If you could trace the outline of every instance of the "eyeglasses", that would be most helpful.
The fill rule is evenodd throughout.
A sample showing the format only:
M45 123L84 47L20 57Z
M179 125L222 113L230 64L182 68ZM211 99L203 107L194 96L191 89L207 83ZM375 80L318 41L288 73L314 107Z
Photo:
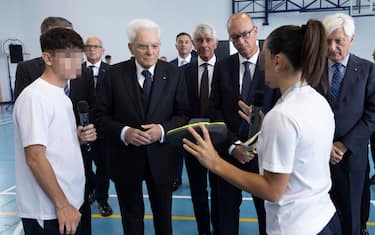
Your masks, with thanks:
M240 33L235 35L231 35L230 38L230 39L232 42L236 42L241 38L245 39L249 39L251 35L251 34L256 27L254 25L251 29L251 30Z
M89 45L85 45L85 49L95 49L95 50L103 47L100 45L91 45L87 44Z

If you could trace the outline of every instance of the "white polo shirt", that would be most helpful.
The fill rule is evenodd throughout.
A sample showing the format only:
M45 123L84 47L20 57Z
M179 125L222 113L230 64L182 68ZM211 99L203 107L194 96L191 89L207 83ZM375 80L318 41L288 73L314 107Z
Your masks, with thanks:
M263 174L264 170L275 173L283 173L290 174L288 185L282 197L276 202L265 201L267 231L268 235L301 235L316 235L326 226L336 211L328 193L331 187L331 182L329 164L335 126L333 113L327 101L311 87L305 84L298 83L284 94L272 110L268 112L264 119L257 146L259 157L260 174Z
M79 209L83 203L85 178L84 173L83 162L76 130L76 124L71 101L65 94L63 89L53 85L39 78L23 90L15 103L13 116L14 120L16 179L16 193L17 215L23 218L32 218L40 220L56 219L56 214L54 205L39 185L27 163L24 150L25 147L36 144L46 146L46 156L53 169L59 184L68 200L75 208Z

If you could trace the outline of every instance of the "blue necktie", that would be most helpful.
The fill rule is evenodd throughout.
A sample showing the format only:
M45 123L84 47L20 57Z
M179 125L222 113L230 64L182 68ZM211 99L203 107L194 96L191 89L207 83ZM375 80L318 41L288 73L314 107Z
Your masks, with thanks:
M68 96L69 96L70 90L69 83L68 81L64 87L64 93Z
M247 102L250 86L251 80L251 75L249 67L251 63L248 61L243 62L243 63L245 70L243 76L241 92L241 99L245 102Z
M250 87L251 81L251 77L250 70L249 68L251 63L248 61L243 62L243 63L245 70L243 76L241 92L241 100L242 100L246 103L248 102L248 98ZM246 141L248 137L249 129L249 125L246 121L241 118L241 122L239 130L239 137L241 141Z
M332 78L331 83L329 96L329 100L331 104L331 106L334 106L336 102L339 95L340 90L342 82L343 77L343 73L340 69L344 66L342 64L338 63L337 63L333 66L335 66L335 70L333 75Z
M143 85L143 87L142 91L144 100L146 103L147 104L149 96L151 91L152 81L152 74L148 70L144 70L143 69L142 74L145 78Z

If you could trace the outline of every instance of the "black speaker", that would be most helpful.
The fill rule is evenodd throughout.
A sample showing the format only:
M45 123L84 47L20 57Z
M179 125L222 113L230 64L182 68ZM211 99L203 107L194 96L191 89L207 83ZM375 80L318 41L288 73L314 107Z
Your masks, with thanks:
M9 48L10 58L11 63L18 63L23 61L23 58L22 45L18 44L9 44Z

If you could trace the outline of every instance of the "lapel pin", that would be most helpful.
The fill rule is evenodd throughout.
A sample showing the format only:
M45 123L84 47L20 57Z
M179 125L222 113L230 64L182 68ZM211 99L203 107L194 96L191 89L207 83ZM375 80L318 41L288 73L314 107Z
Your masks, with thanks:
M164 76L163 79L164 80L168 79Z
M354 71L357 72L358 70L358 68L354 68Z

